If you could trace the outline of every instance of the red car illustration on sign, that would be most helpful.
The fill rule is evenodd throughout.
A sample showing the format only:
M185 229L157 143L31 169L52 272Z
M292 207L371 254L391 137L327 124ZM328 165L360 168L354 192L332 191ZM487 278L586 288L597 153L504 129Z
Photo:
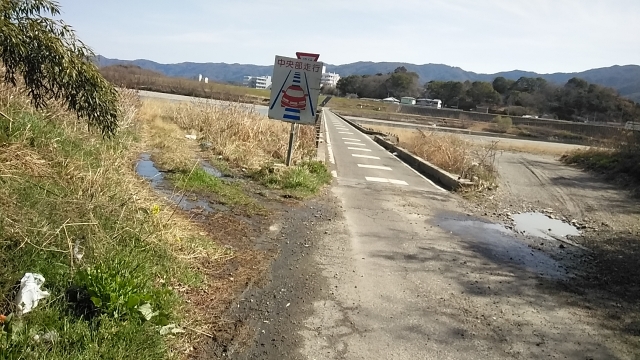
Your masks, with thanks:
M283 93L281 102L281 106L287 108L303 110L307 109L306 108L306 99L307 95L301 87L297 85L290 85L287 89L282 91Z

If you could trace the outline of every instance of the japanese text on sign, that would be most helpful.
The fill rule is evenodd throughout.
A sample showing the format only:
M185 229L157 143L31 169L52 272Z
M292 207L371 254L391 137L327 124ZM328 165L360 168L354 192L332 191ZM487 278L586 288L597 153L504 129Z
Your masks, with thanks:
M318 65L313 65L299 61L295 62L291 60L278 59L277 64L280 67L282 67L313 72L317 73L322 71L322 66Z

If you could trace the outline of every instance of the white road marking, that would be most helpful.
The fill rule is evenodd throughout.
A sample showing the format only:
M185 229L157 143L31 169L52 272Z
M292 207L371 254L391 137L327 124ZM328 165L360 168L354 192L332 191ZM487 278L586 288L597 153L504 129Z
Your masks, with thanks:
M392 155L384 148L373 140L372 138L368 137L366 137L369 141L379 148L381 149L390 156L394 158L402 164L408 168L420 177L426 181L438 190L438 191L443 192L448 192L448 191L439 186L429 179L416 170L414 169L403 161Z
M381 170L392 171L392 168L384 166L371 165L363 164L358 164L358 167L363 168L377 169Z
M334 170L332 171L331 172L332 176L335 178L337 178L338 174L337 176L337 172L338 171Z
M366 146L365 144L353 142L346 142L343 144L351 145Z
M355 150L360 151L371 152L371 150L370 149L360 148L348 147L349 150Z
M335 165L335 159L331 144L330 136L329 132L328 123L326 122L326 118L324 112L323 113L323 121L325 126L325 130L326 138L325 140L327 145L327 149L329 156L329 160L331 164Z
M364 158L371 159L380 160L380 158L375 156L364 155L358 154L352 154L353 157Z
M392 179L373 177L365 177L365 178L367 181L384 183L389 183L397 185L403 185L405 186L409 184L405 181Z
M352 135L354 134L350 132L339 132L339 134Z
M360 142L361 141L360 139L350 138L342 138L342 140L356 141Z

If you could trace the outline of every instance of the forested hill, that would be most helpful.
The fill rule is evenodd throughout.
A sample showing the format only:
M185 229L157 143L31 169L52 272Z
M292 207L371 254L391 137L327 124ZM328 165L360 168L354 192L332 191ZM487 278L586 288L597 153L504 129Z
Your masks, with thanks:
M327 65L327 71L337 73L344 77L351 75L363 75L386 74L392 72L397 68L403 66L409 71L418 74L420 83L425 83L432 80L447 81L490 81L501 76L507 79L516 80L522 77L535 78L539 77L556 84L564 84L570 79L575 77L583 79L591 83L613 88L622 95L640 103L640 66L636 65L616 66L589 70L577 73L565 73L543 74L518 70L502 72L494 74L480 74L464 70L460 68L438 64L429 64L419 65L395 62L357 62L343 65ZM201 74L212 80L222 82L241 82L244 75L258 76L271 74L272 66L253 65L249 64L199 63L188 62L176 64L164 64L142 59L130 61L106 58L98 55L96 61L100 67L124 63L132 64L170 76L193 78Z

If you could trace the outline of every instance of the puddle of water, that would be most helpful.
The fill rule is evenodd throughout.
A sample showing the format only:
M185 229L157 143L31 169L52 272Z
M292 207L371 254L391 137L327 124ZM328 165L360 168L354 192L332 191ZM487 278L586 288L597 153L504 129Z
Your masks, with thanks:
M175 193L169 189L171 187L165 179L163 173L156 168L154 163L150 158L150 154L145 153L140 156L140 158L136 166L136 173L143 178L151 181L151 184L154 189L165 196L183 210L189 211L201 209L205 213L212 213L218 211L229 211L227 207L222 205L212 204L205 200L197 198L193 199L188 196L183 196L179 193ZM203 169L213 176L219 177L223 177L222 173L209 164L203 162Z
M581 235L580 231L575 227L559 220L552 219L541 213L524 213L511 216L514 221L516 230L527 235L533 236L549 240L553 240L559 238L564 239L568 236L577 236Z
M201 209L204 213L212 213L216 211L224 211L229 209L221 205L214 205L207 201L202 199L196 198L194 199L187 196L183 196L178 193L173 193L167 190L164 190L163 193L173 202L179 207L184 210L188 211Z
M225 177L223 173L219 170L206 161L202 160L200 162L202 167L204 171L210 175L218 178L222 178Z
M514 237L515 233L501 225L469 220L443 219L438 222L440 227L451 232L466 241L472 249L496 263L511 264L546 277L557 278L564 278L567 274L560 264L544 253L530 248L527 244Z
M164 176L155 166L154 162L150 158L150 154L145 153L141 155L139 160L136 165L136 173L140 176L146 179L151 181L154 187L164 180Z

